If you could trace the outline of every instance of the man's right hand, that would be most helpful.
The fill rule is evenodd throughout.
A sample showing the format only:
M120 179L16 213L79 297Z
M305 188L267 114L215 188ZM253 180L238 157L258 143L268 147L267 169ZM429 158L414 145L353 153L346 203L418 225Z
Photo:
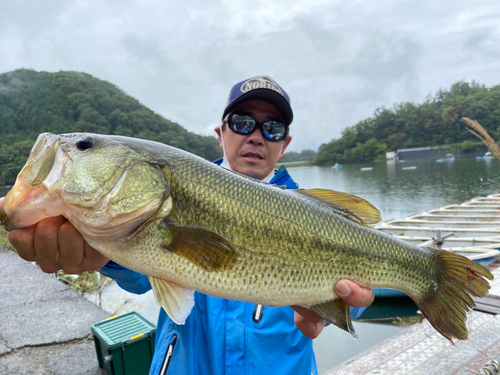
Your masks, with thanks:
M103 266L108 263L109 259L105 257L96 250L86 243L83 237L67 219L61 216L45 219L34 225L26 228L13 230L9 234L8 238L10 242L17 251L20 257L28 261L33 261L37 262L41 269L47 273L52 273L62 269L69 274L77 274L86 271L94 271L99 269ZM0 198L0 208L3 203L4 198Z

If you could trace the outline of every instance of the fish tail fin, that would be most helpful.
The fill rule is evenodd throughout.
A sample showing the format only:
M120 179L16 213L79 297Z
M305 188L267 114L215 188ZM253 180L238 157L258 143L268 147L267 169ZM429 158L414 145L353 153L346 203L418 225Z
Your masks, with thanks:
M436 252L436 257L438 269L436 283L418 300L414 299L423 314L435 329L452 342L454 337L460 340L467 339L468 335L466 324L466 313L476 305L471 296L484 297L490 288L489 282L485 279L493 280L493 276L489 270L465 257L447 251L430 248L431 251Z

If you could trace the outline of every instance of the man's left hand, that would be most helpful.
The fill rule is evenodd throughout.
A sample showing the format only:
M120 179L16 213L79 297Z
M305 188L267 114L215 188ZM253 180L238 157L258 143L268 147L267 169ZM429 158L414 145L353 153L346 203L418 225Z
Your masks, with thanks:
M349 280L340 280L335 284L334 289L336 294L351 307L368 307L374 301L374 295L371 289L362 287ZM319 336L328 322L326 319L320 317L304 307L296 306L291 306L295 311L294 321L297 328L307 337L313 339Z

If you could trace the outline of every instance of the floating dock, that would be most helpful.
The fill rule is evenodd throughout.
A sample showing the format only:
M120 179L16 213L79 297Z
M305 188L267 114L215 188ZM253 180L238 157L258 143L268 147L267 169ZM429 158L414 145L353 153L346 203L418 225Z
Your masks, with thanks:
M403 220L391 220L378 225L377 229L416 245L434 245L446 250L459 253L476 261L483 260L487 262L500 255L500 204L500 194L493 194L486 197L475 198L459 205L449 205L438 209L434 209L421 214L413 215Z
M496 259L500 245L500 194L494 194L487 197L477 198L459 205L452 205L410 217L405 220L392 220L380 225L378 229L418 245L427 244L440 245L444 249L457 252L472 258L491 259L489 267L495 277L491 285L490 293L483 299L476 299L476 308L468 314L467 325L469 332L469 339L452 344L442 336L425 320L408 328L396 335L324 373L324 375L360 375L364 374L377 375L385 374L390 375L434 375L445 375L452 374L469 375L481 373L490 374L500 374L490 362L500 358L500 314L500 279L500 263ZM438 230L444 238L437 239ZM487 365L490 372L484 372Z

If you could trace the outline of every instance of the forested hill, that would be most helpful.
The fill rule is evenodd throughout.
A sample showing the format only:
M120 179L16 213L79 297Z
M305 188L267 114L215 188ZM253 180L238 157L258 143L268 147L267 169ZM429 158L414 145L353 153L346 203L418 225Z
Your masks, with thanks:
M104 134L116 134L153 140L186 150L210 160L214 160L222 155L216 137L202 136L187 131L179 125L164 118L150 110L112 84L83 73L62 71L57 73L40 72L22 69L0 75L0 184L12 184L17 174L25 163L31 147L39 134L45 132L59 133L80 132L88 132Z
M456 148L461 148L467 151L482 143L466 129L461 119L467 117L477 120L489 133L496 141L500 140L500 85L489 88L475 83L458 82L453 85L449 91L441 90L434 96L429 98L422 104L405 103L399 104L390 109L380 109L376 111L373 117L362 121L354 126L345 128L340 139L335 139L328 143L321 145L315 160L316 164L325 165L337 163L363 162L385 157L386 151L396 151L396 149L428 146L451 145Z

